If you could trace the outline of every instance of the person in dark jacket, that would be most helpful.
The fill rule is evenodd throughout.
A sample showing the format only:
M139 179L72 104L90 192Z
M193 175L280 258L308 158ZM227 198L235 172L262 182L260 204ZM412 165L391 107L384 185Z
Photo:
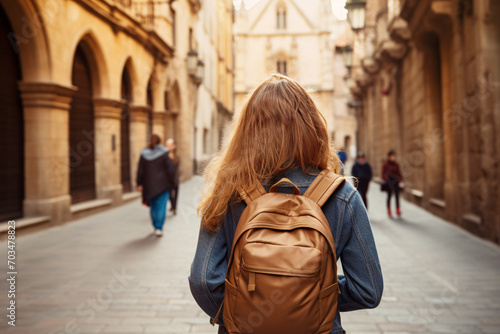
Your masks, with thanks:
M399 199L399 195L400 189L399 184L403 179L400 169L400 167L397 161L395 152L391 150L388 154L388 157L382 168L382 179L386 182L387 186L387 194L388 192L387 201L387 209L389 217L392 216L390 204L391 199L393 192L396 200L396 212L399 217L401 214Z
M169 157L167 148L160 144L162 139L157 135L153 133L148 147L142 150L139 163L137 175L137 190L142 192L142 196L143 202L150 206L150 212L153 225L157 236L163 236L162 228L166 217L166 207L169 196L170 190L174 188L174 178L175 174L174 165Z
M170 212L171 210L175 216L176 214L177 202L179 191L179 159L177 153L177 147L175 142L173 138L171 138L166 141L166 145L168 149L168 154L170 159L173 163L175 172L174 177L174 185L170 193L170 199L171 207Z
M358 152L357 159L352 169L352 174L357 180L357 188L361 196L366 208L368 208L367 200L366 195L368 190L369 184L372 178L372 170L370 164L366 161L364 153L362 151Z

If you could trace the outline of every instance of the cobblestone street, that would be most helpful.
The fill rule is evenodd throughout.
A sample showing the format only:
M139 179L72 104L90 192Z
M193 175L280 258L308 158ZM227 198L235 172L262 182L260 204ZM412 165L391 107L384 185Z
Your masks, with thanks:
M18 273L16 307L17 316L15 329L8 326L4 314L0 329L1 333L31 334L92 333L216 333L216 329L208 324L208 317L198 307L190 294L187 278L197 239L199 224L195 209L198 202L202 181L201 177L196 177L181 186L179 214L167 218L164 238L153 236L147 208L138 200L117 208L63 225L24 235L20 231L17 239ZM403 201L403 219L387 219L384 207L385 199L376 184L372 184L369 199L370 214L384 274L385 288L383 301L377 309L343 314L343 326L349 334L372 333L500 333L500 248L480 240L415 206ZM1 305L5 314L7 284L4 277L1 284ZM6 255L6 240L0 243L1 254ZM5 278L7 260L3 259L1 269Z

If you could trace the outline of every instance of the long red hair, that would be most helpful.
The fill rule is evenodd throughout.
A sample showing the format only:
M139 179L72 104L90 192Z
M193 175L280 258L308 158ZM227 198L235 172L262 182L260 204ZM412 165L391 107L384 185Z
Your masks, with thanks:
M233 125L233 130L226 140L223 150L212 160L205 171L206 181L203 197L198 207L198 213L202 213L202 223L210 230L217 230L231 200L241 200L238 189L253 189L258 183L269 179L292 166L300 166L307 174L307 168L328 169L338 173L339 160L330 144L325 118L317 108L312 99L302 86L294 80L282 75L274 74L260 84L250 97Z

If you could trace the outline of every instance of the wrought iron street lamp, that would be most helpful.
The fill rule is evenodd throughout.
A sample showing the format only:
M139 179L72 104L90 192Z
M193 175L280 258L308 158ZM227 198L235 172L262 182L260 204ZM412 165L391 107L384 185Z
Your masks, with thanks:
M203 61L202 60L198 60L197 64L197 68L196 79L201 83L203 81L204 75L204 66L205 66Z
M348 70L350 72L352 65L352 58L353 50L351 46L349 45L345 45L347 46L342 47L342 53L344 61L344 63Z
M357 32L363 29L365 24L366 0L347 0L345 7L348 11L347 17L351 27L353 31Z
M198 52L195 50L190 50L187 55L187 67L188 73L190 76L194 76L197 74L198 70Z

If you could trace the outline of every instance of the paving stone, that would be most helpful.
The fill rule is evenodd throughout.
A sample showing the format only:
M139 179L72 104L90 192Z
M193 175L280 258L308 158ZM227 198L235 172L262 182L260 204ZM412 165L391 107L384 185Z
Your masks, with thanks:
M134 325L114 325L112 326L107 326L103 329L102 333L141 333L143 332L143 328L142 326Z
M172 325L165 326L151 325L147 326L144 332L145 333L189 333L190 329L190 325L178 324L170 324Z
M500 326L485 326L483 327L482 328L482 333L485 333L496 334L500 333Z
M203 333L210 333L214 334L217 333L217 328L207 323L205 324L196 324L191 326L190 331L190 332L194 332L198 334Z
M80 325L79 327L78 325L81 334L102 333L104 326L102 325Z

